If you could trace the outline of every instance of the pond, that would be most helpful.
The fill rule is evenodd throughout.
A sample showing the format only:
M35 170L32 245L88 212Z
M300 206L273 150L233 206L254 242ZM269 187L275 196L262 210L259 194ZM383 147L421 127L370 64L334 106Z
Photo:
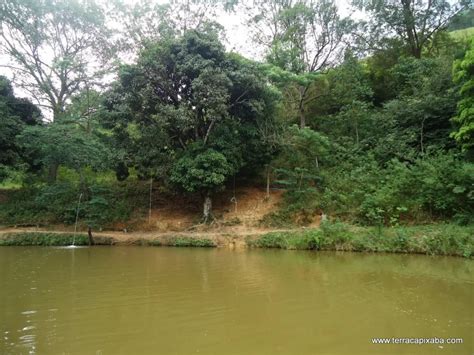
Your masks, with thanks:
M0 354L281 354L435 354L471 354L473 350L473 319L474 263L467 259L414 255L367 254L268 250L249 250L131 247L101 247L72 249L29 247L2 247L0 251ZM372 338L462 338L462 344L373 344Z

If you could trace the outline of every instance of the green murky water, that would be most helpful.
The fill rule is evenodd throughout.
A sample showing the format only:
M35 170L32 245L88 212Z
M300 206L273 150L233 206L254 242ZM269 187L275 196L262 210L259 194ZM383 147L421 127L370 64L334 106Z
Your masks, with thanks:
M79 249L0 247L0 354L337 354L473 354L474 264L471 260L410 255L382 255L321 253L266 250L242 250L130 247L100 247ZM418 337L463 338L463 344L449 345L372 345L373 337Z

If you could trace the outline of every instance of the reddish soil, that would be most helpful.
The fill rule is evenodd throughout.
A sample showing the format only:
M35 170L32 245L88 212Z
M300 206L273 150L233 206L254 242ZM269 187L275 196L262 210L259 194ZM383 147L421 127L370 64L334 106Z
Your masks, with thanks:
M271 191L269 199L266 195L265 189L261 189L252 187L242 187L236 189L234 197L234 192L228 190L214 198L213 203L213 210L216 220L211 226L203 226L199 224L201 212L201 202L198 200L185 200L179 197L166 200L157 195L154 196L152 204L154 207L150 217L138 222L133 223L133 229L143 231L156 231L160 232L197 230L214 231L218 230L223 231L229 230L233 231L256 230L260 230L259 224L263 217L272 212L276 211L281 200L282 191ZM123 224L115 225L115 229L121 230L127 227Z

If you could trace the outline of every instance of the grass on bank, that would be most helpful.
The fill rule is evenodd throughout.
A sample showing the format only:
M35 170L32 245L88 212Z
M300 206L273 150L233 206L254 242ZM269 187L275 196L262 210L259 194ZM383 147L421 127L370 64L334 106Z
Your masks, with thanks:
M181 237L175 237L177 238L173 238L169 244L170 246L179 247L216 247L217 245L212 240L206 239L197 238Z
M0 237L0 246L68 246L74 244L78 246L88 245L88 235L77 234L74 240L74 235L65 233L52 233L30 232L25 232L23 233L14 233L6 234ZM115 242L112 237L94 237L94 243L97 245L111 245Z
M217 247L217 244L213 241L209 239L180 236L181 237L172 237L168 239L164 240L155 239L146 241L147 240L143 240L139 245L155 246L160 246L183 247Z
M437 224L418 226L403 226L387 228L383 227L358 227L339 222L324 222L319 229L312 229L278 232L272 232L262 235L255 239L249 237L246 241L247 246L261 248L273 248L303 250L325 250L369 252L415 253L433 255L445 255L460 256L470 258L474 257L474 225L460 226L453 224ZM73 234L30 232L6 234L0 237L0 246L64 246L72 244ZM217 247L215 241L209 239L181 236L152 240L139 239L132 245L155 246L192 247ZM111 245L116 243L112 237L101 237L94 237L95 244L102 245ZM78 234L75 241L75 245L88 245L87 235Z
M74 235L69 233L26 232L19 233L10 233L0 236L0 246L66 246L73 245ZM153 239L154 240L138 239L132 245L151 246L193 247L215 247L218 245L210 239L179 236L181 237L172 237L165 240ZM113 237L94 236L94 243L97 245L112 245L116 243ZM77 234L75 238L74 244L78 246L88 245L88 236L83 234Z
M303 231L285 232L272 232L265 234L254 240L248 239L247 244L254 247L265 248L274 248L304 250L336 250L347 251L370 252L418 253L432 255L448 255L468 257L474 257L474 226L460 226L452 224L440 224L420 226L411 226L384 228L380 227L359 227L351 226L341 222L324 222L319 229L308 229Z

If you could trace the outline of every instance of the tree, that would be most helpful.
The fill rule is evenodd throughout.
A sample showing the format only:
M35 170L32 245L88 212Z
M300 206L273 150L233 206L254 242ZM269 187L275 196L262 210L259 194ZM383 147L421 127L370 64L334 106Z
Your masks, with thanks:
M353 3L358 8L367 12L369 20L361 22L363 32L372 36L361 35L370 49L385 44L389 38L394 37L399 39L406 45L409 54L417 58L421 58L423 50L436 33L447 28L452 18L467 7L469 2L463 0L459 3L452 5L446 0L358 0L354 0Z
M72 97L85 88L100 84L100 81L108 70L112 53L110 50L112 41L106 28L103 10L92 2L83 0L5 0L0 5L0 50L10 58L9 63L2 65L14 73L14 83L27 92L39 105L52 113L53 122L58 120L63 114ZM50 176L54 181L58 167L53 164L50 168Z
M26 127L41 124L41 113L39 109L29 101L25 99L21 99L14 96L13 89L10 82L6 77L0 76L0 168L0 178L4 178L8 168L13 169L17 168L20 163L24 162L31 163L19 144L17 137Z
M207 149L200 147L186 150L183 156L176 161L171 171L170 180L188 192L204 192L203 217L203 222L207 223L213 218L212 213L212 193L222 188L225 182L229 176L236 172L223 154L211 148Z
M457 60L454 64L453 73L454 71L454 81L459 84L462 84L460 91L461 99L457 105L457 115L452 120L458 125L459 129L451 134L451 135L461 146L464 151L471 151L474 147L474 40L472 40L470 49L469 49L462 60Z
M106 168L108 160L108 150L98 137L86 132L82 129L69 123L59 122L54 122L43 126L36 126L25 129L19 137L21 144L26 151L37 157L36 163L47 166L56 165L56 166L63 165L77 171L81 178L81 183L83 183L83 169L88 166L97 170Z
M351 50L347 50L345 54L343 63L339 66L328 71L321 81L323 82L318 85L318 91L321 93L319 98L315 99L308 107L308 111L311 116L318 117L318 121L311 126L331 137L332 142L354 142L356 147L366 137L371 134L363 130L367 128L366 121L367 112L372 108L373 93L368 78L368 70L362 63L358 61Z
M93 3L80 0L49 0L31 1L8 0L1 3L0 8L0 48L10 58L10 63L3 65L13 71L15 75L15 84L28 92L41 106L51 110L55 119L61 115L72 96L81 90L87 85L96 85L105 73L103 63L92 61L91 58L108 60L111 53L106 50L110 47L110 40L105 24L102 9Z
M285 144L282 148L280 155L277 159L276 165L282 168L291 170L296 168L305 169L313 173L318 173L321 156L326 155L330 144L327 137L307 127L302 129L294 125L287 130L284 135Z
M117 3L115 11L118 21L124 24L125 29L122 38L122 44L125 49L130 50L135 54L137 50L143 49L147 43L152 43L165 38L182 35L189 30L193 30L204 31L210 28L222 30L222 26L215 21L218 11L226 10L232 7L235 0L172 0L167 3L158 3L151 1L142 0L130 6Z
M449 24L448 30L452 31L474 27L474 8L469 8L465 10L460 12L454 16L451 20Z
M285 202L291 206L287 210L292 217L298 216L300 221L307 222L311 221L319 202L316 197L317 192L321 182L321 169L320 164L324 161L325 163L330 143L327 137L307 127L303 128L293 125L286 130L283 134L283 138L284 144L282 144L280 153L272 163L275 173L277 179L277 183L285 187Z
M344 48L343 43L345 36L349 33L350 21L339 16L337 6L333 0L307 1L302 0L294 2L283 0L276 1L255 1L256 7L249 8L249 18L247 22L253 31L255 41L266 48L267 59L269 63L292 74L292 75L283 74L278 77L274 75L275 81L288 88L287 97L291 105L296 107L301 129L306 126L306 106L318 97L318 93L311 92L311 87L317 74L323 71L337 62ZM278 71L273 70L275 75Z
M37 164L58 167L62 165L77 171L83 184L83 171L85 167L92 167L95 171L110 168L110 158L112 154L104 130L99 126L98 116L102 99L101 95L95 91L88 88L71 97L70 103L62 114L60 120L25 129L19 137L23 149L34 156ZM50 182L54 182L51 176L48 176Z
M372 116L373 124L377 125L371 145L378 161L384 164L395 157L403 161L413 162L420 156L426 156L429 152L454 148L454 142L449 139L449 132L453 129L450 119L455 113L457 96L453 88L451 69L451 59L446 57L417 59L413 57L404 57L391 70L391 78L390 85L396 94L395 98L384 103L383 108L374 112Z
M105 125L114 131L127 145L123 146L134 165L146 175L169 180L176 186L188 192L199 192L204 198L203 220L209 221L212 192L222 188L227 179L264 152L267 147L260 133L262 126L271 122L274 103L274 97L257 65L236 55L226 53L215 32L188 31L183 36L164 40L151 44L142 52L136 64L122 67L120 80L109 94L105 102L108 112L103 119ZM135 154L143 151L143 155Z

